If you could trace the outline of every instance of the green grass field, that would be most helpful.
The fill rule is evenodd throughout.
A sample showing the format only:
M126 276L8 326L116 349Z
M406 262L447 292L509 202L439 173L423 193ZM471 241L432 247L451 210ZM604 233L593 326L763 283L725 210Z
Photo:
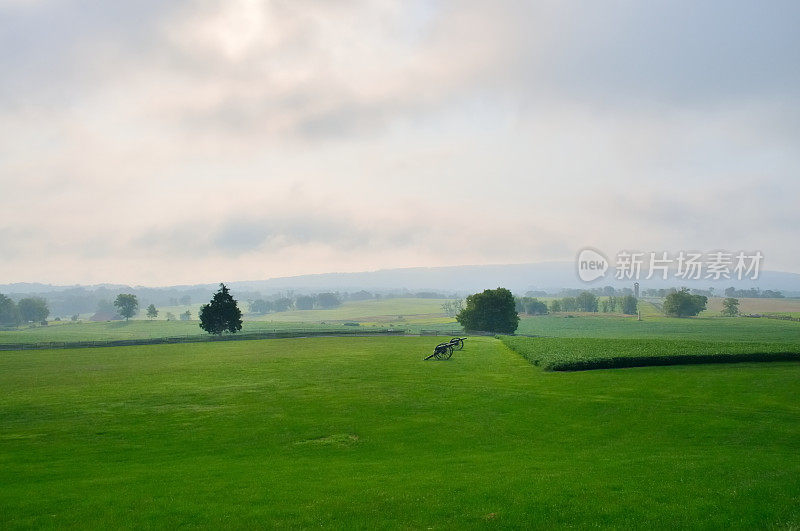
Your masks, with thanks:
M800 363L679 366L562 373L542 371L493 338L473 338L447 362L421 362L437 338L327 338L2 353L0 365L0 527L169 528L180 526L235 527L437 528L494 527L797 528L800 523Z
M0 331L0 344L32 343L41 342L95 341L130 339L148 339L166 337L188 337L205 336L209 335L200 328L198 320L190 321L133 320L127 321L64 323L53 323L46 326L28 327L10 331ZM354 330L339 324L267 322L263 321L244 321L242 332L263 332L293 330L317 330L321 331ZM378 327L365 325L364 329Z

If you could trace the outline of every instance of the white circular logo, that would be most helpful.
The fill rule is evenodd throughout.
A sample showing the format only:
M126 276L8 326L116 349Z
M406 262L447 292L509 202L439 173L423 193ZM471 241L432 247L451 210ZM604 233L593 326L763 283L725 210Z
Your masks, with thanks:
M577 270L579 278L585 282L590 282L603 277L608 269L609 263L605 256L597 250L590 248L584 248L579 253L577 259Z

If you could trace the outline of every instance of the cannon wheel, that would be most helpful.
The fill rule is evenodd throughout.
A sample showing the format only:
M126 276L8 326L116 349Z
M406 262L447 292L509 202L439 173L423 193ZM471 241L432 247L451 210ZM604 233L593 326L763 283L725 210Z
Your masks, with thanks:
M463 339L459 338L454 338L452 339L451 340L451 345L452 343L454 349L457 350L462 350L464 346L464 342Z
M440 354L439 358L437 359L444 360L450 359L453 353L453 346L451 345L446 345L446 346Z
M444 360L449 359L452 355L453 349L451 344L445 343L440 343L434 350L434 358L438 360Z

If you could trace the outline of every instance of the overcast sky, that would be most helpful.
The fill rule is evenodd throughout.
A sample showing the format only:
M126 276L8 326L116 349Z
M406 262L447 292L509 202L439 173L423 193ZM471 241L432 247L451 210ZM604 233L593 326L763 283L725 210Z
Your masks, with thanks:
M140 1L0 0L0 282L175 284L257 279L298 274L398 267L573 260L580 247L593 246L613 255L620 249L763 251L765 269L800 271L800 2L675 1L485 2L242 0L183 2Z

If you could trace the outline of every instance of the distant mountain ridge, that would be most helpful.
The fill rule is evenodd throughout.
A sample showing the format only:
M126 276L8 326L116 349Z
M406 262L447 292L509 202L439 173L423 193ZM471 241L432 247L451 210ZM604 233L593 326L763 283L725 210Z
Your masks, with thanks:
M220 279L235 291L252 293L259 292L267 293L287 290L304 291L387 291L402 290L419 291L426 290L453 293L469 293L502 286L519 293L531 290L557 291L564 288L596 287L600 286L631 287L633 280L616 280L611 270L605 277L590 283L582 282L577 276L574 262L542 262L542 263L401 268L361 272L312 274L252 281L240 281ZM760 288L800 294L800 274L774 271L762 271L759 280L685 280L670 278L639 279L642 289L681 286L696 288L714 287L719 292L730 286L740 289ZM9 294L54 292L79 289L111 292L129 289L143 292L172 291L179 292L212 293L217 287L217 283L154 287L128 286L121 284L105 284L90 286L58 286L34 283L0 284L0 293Z

